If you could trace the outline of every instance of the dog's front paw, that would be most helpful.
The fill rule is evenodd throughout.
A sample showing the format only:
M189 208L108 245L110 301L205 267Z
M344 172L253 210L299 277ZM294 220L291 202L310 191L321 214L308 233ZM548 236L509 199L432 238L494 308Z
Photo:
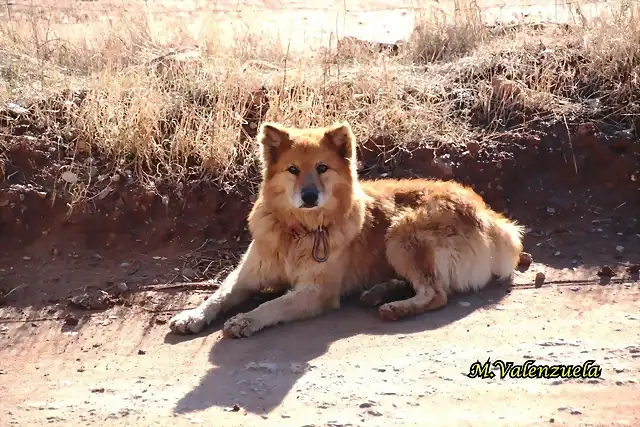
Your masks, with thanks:
M179 313L169 320L169 327L173 333L183 334L200 332L204 327L206 323L206 319L204 311L198 308L186 310Z
M259 330L254 319L245 314L239 314L231 318L226 321L223 327L223 334L227 337L232 338L236 338L249 337L255 332Z

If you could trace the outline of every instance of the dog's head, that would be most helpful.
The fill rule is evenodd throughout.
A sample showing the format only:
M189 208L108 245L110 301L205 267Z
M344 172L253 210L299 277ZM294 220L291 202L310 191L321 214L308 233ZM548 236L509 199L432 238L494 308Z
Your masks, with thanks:
M297 216L316 213L335 214L347 207L353 197L353 187L357 177L356 166L355 138L349 124L345 122L325 128L292 128L273 123L266 123L262 125L257 139L261 146L263 169L263 179L262 194L263 202L273 210L277 210L283 213L291 213Z

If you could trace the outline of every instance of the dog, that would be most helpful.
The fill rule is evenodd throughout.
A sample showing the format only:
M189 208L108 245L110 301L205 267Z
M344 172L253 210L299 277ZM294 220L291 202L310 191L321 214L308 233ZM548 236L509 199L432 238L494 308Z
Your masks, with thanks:
M455 182L424 179L401 179L359 180L357 175L356 140L348 121L323 128L297 128L267 121L261 125L257 138L262 166L262 179L259 195L247 219L252 240L237 267L224 280L214 294L196 308L180 312L170 320L169 327L175 333L197 333L223 313L264 289L285 289L284 295L262 304L252 311L236 315L224 322L223 335L234 338L247 337L263 329L278 324L316 316L328 310L338 308L343 297L360 292L362 302L377 306L386 295L405 285L412 287L415 294L406 299L388 302L378 306L380 318L391 321L445 307L452 292L478 291L495 278L509 279L517 265L522 248L523 227L493 210L473 190Z

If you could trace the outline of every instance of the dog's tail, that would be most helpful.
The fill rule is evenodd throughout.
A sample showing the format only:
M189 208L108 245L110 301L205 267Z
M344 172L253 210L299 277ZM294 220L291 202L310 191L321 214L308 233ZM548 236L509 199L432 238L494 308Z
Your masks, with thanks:
M508 278L512 274L513 270L518 264L520 254L523 249L523 237L526 229L521 225L514 221L499 215L494 220L494 253L492 269L492 273L502 279Z

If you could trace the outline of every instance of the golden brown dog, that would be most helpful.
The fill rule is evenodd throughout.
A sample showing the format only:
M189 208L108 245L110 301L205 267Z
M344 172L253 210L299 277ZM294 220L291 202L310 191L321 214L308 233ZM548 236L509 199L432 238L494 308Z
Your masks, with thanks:
M263 179L259 196L248 218L252 241L236 269L226 278L217 291L197 308L181 312L172 318L169 324L172 331L179 333L196 333L221 314L262 289L285 285L289 290L284 295L261 305L252 311L234 316L224 323L225 336L245 337L271 325L315 316L326 310L339 307L342 296L364 290L362 299L374 304L380 302L379 296L408 281L415 291L415 296L381 305L378 313L387 321L418 314L446 306L450 292L480 290L494 277L510 278L522 248L523 228L489 208L476 192L457 183L422 179L361 181L357 179L355 138L348 123L342 123L326 128L292 129L275 123L264 123L258 136L263 164Z

